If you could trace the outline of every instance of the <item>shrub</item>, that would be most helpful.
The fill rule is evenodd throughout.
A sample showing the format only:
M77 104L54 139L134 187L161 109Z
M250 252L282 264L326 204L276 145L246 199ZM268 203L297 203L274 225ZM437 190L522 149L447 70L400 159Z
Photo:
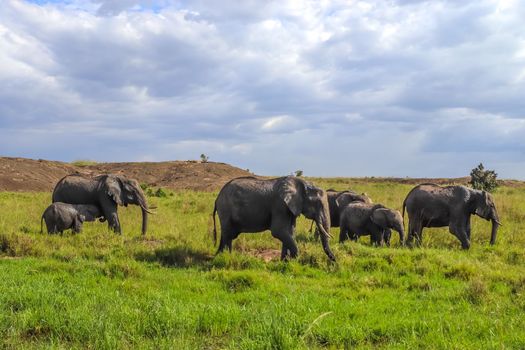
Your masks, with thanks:
M476 168L472 169L470 176L471 177L470 184L474 189L483 190L490 192L494 191L498 186L497 179L497 173L493 170L486 170L481 162Z
M200 157L202 163L204 163L208 162L209 158L209 157L204 154L201 154Z
M168 196L168 195L165 190L161 189L163 188L158 188L154 193L154 195L155 197L164 198Z
M167 191L160 187L156 189L156 190L148 185L149 184L142 183L140 185L146 196L151 197L165 198L169 195Z

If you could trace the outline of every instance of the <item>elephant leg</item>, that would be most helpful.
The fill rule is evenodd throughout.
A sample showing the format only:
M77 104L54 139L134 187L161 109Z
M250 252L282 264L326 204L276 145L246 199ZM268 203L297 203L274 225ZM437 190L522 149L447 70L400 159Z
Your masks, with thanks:
M227 243L228 248L230 253L232 252L232 244L233 240L235 240L239 235L241 233L235 230L232 234L231 232L230 238Z
M318 229L316 226L314 233L314 240L317 241L320 239L320 234Z
M370 240L372 245L376 246L380 246L382 245L383 229L379 227L375 227L370 230Z
M449 230L452 234L456 236L461 243L462 249L466 249L465 250L470 248L470 241L467 234L467 229L463 226L461 221L458 220L450 224L449 229Z
M384 231L383 229L382 237L384 242L387 247L390 247L391 231L390 229L385 229ZM401 237L400 240L401 244L403 244L403 240Z
M406 242L409 247L410 247L413 245L414 233L414 221L409 219L408 226L408 230Z
M349 231L347 227L343 226L340 227L339 243L342 243L349 238L348 233Z
M232 225L228 222L222 223L221 221L221 236L219 246L217 252L217 254L221 252L227 247L230 252L232 251L232 242L234 238L238 236L239 233L235 232L235 231Z
M218 249L216 253L217 254L221 253L224 249L227 246L231 253L231 240L229 240L225 238L226 236L224 231L222 231L221 236L221 237Z
M415 227L415 232L416 244L420 247L422 244L422 237L424 225L422 220L421 220L417 223L417 227Z
M100 208L102 209L103 215L106 219L108 223L108 227L115 232L119 234L121 234L121 228L117 211L117 205L113 202L108 199L103 201L100 204Z
M286 258L288 254L291 258L296 258L298 253L298 249L296 244L292 236L287 235L283 235L283 236L278 238L282 241L281 260L287 259Z
M376 247L384 245L383 244L383 236L385 233L385 231L382 226L374 225L370 227L370 243L374 244Z
M114 212L108 216L108 227L116 233L121 234L121 228L118 216L116 212Z
M270 229L272 236L278 239L282 242L281 259L284 260L288 255L292 258L296 258L298 250L297 246L293 237L293 221L291 221L287 218L284 217L280 219L276 218L273 221Z
M470 215L467 216L466 227L466 232L468 240L470 241L471 237L471 219Z

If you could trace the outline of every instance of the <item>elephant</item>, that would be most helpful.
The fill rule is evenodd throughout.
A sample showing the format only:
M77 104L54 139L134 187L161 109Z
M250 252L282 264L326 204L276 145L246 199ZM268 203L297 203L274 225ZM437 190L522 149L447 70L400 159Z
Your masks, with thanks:
M335 257L330 249L328 241L330 234L330 218L327 195L325 191L310 184L304 180L294 176L288 176L264 180L253 177L242 177L231 180L222 187L216 199L213 212L214 234L215 243L217 239L215 216L217 212L220 221L221 231L221 237L217 253L222 252L227 246L231 253L232 247L232 242L241 233L252 233L270 230L273 237L278 239L282 242L281 259L285 260L288 256L295 258L298 252L297 246L293 237L293 233L297 217L301 214L310 219L314 220L321 234L321 241L324 251L330 260L335 261Z
M330 214L331 223L331 227L339 227L340 219L340 214L347 205L352 202L373 203L370 197L365 193L359 194L351 190L339 191L333 189L329 189L325 192L327 192L328 202ZM316 229L314 236L317 239L319 235L319 231ZM313 220L309 231L312 231L313 224Z
M491 194L484 191L474 189L459 185L443 187L432 183L425 183L414 187L408 194L403 203L403 217L406 208L409 220L407 241L411 244L415 235L418 244L422 243L422 232L424 227L438 227L449 226L449 232L458 238L463 249L470 249L471 230L470 219L472 214L478 215L486 220L492 220L492 227L490 245L495 244L498 227L501 225L494 200Z
M363 235L371 235L371 244L382 245L383 241L388 247L390 244L391 228L399 233L399 239L402 246L404 243L404 230L403 217L399 211L387 208L380 204L354 202L346 206L343 210L340 217L340 233L339 240L341 244L349 237L354 240Z
M132 204L139 205L142 210L142 235L146 235L147 227L148 214L151 214L144 194L139 184L136 180L126 178L125 176L108 174L94 177L88 177L78 174L74 174L66 176L59 181L55 187L52 197L52 202L61 202L73 204L90 204L98 206L101 210L104 217L108 220L108 227L121 235L121 227L117 211L118 205L125 205Z
M42 233L43 229L42 224L45 221L48 233L61 233L65 230L70 229L75 233L81 232L83 222L88 221L95 221L97 218L104 219L101 211L99 207L95 205L78 204L78 205L59 202L55 202L46 208L41 218L41 228L40 232Z

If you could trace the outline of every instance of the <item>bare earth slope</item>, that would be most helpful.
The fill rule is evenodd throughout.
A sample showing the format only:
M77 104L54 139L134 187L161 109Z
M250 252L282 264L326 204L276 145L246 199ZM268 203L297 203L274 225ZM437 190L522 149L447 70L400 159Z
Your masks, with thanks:
M109 173L122 174L152 186L168 188L174 190L189 190L212 191L220 189L226 182L237 177L254 175L247 171L224 163L189 161L143 162L99 163L91 165L79 166L62 162L22 158L0 157L0 191L51 191L59 180L66 175L77 172L82 174L95 175ZM440 184L468 184L469 177L457 178L437 178L433 179L417 178L387 178L367 177L365 178L333 178L334 181L351 185L361 182L390 182L410 184L415 184L429 182ZM506 180L501 180L499 184L515 187L521 187L525 185L524 181ZM315 183L318 178L307 178Z
M137 179L140 183L177 190L187 189L209 191L217 190L225 183L234 177L253 175L246 171L227 164L211 162L204 163L193 161L143 162L119 163L101 163L84 166L77 166L62 162L21 158L0 157L0 191L51 191L55 185L62 177L75 172L92 175L108 173L123 174L131 178Z

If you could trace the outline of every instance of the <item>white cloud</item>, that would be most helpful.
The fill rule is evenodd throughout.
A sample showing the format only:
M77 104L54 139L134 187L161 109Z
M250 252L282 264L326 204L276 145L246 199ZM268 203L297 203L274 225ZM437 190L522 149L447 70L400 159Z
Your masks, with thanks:
M62 3L55 0L40 5L25 1L5 0L0 11L0 148L7 155L70 160L80 158L112 160L195 158L214 149L212 159L230 162L260 173L278 175L302 168L306 174L336 175L456 176L469 172L456 166L458 161L473 167L483 159L498 166L502 176L525 178L524 130L525 48L525 5L518 1L300 1L258 1L72 0Z

